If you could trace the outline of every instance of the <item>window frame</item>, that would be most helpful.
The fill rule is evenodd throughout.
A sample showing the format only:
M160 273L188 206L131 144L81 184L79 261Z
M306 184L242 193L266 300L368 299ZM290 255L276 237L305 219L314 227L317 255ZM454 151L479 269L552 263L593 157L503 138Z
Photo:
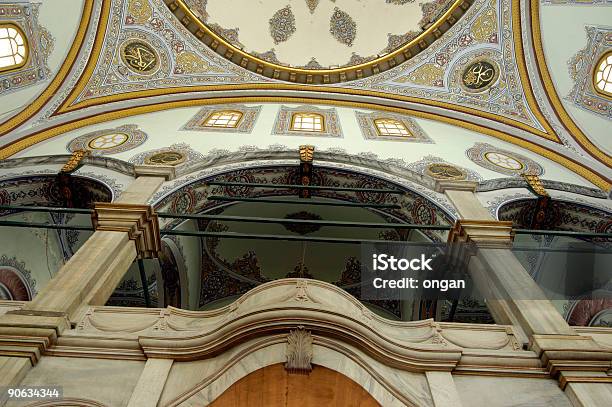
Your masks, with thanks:
M24 45L25 51L25 55L22 61L18 64L12 65L5 67L0 67L0 73L8 72L22 68L29 62L30 58L30 45L27 36L23 30L20 26L12 22L0 22L0 29L5 28L12 28L16 30L18 34L22 37Z
M609 58L612 58L612 49L607 49L598 59L596 64L594 65L592 73L591 85L596 93L608 99L612 99L612 92L607 92L609 91L599 89L597 85L596 77L598 72L599 72L599 68L603 62ZM609 77L610 81L606 80L606 82L612 82L612 77Z
M376 130L379 137L383 137L406 138L413 138L415 137L410 131L404 122L400 120L393 118L384 117L380 117L373 120L373 124ZM399 128L399 124L406 133L406 135L400 134L384 134L381 130L379 123L384 122L392 123Z
M237 129L242 121L244 117L244 113L238 110L213 110L204 120L202 123L202 127L210 129ZM212 119L215 114L221 116L225 114L238 115L238 118L234 126L223 126L209 125L208 122Z
M326 130L325 116L319 113L313 112L294 112L291 117L291 123L290 121L289 131L299 132L316 133L324 133ZM312 130L301 128L295 128L296 120L298 117L302 118L306 118L310 117L315 118L319 118L321 122L321 129L312 129ZM314 120L313 123L314 126Z

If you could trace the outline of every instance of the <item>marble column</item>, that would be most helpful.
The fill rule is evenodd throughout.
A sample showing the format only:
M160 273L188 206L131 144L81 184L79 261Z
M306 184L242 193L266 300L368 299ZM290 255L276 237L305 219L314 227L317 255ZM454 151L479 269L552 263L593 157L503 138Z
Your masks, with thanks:
M89 305L103 305L137 256L150 253L146 249L159 234L158 226L156 236L150 236L156 230L142 220L152 216L152 210L146 203L164 181L173 177L174 167L152 168L142 167L135 170L136 179L117 200L109 204L96 205L96 215L93 222L97 224L96 230L87 241L55 275L33 300L26 304L22 309L10 311L0 317L0 385L16 385L43 354L45 349L57 339L75 317L80 308Z
M115 210L111 216L113 227L100 228L101 221L93 234L38 294L33 300L24 307L22 311L31 311L63 313L71 319L82 305L103 305L110 296L137 256L138 252L137 242L128 230L132 221L123 215L127 212L132 212L133 206L144 206L166 179L162 175L153 176L148 175L137 177L114 203L103 206L108 212L108 206ZM123 230L120 226L126 226Z
M534 334L577 335L558 312L512 252L507 248L484 244L478 248L478 253L469 259L469 271L480 289L495 295L495 299L487 299L487 304L496 321L503 324L511 324L520 328L519 336L523 336L523 340ZM510 239L509 228L504 229L503 225L497 225L495 220L474 194L476 184L464 181L441 181L437 183L437 191L444 192L455 207L461 219L475 222L471 228L465 227L467 235L479 233L479 243L494 243L505 234Z
M611 367L612 350L601 346L588 336L582 336L569 326L511 251L500 243L511 238L510 225L495 221L476 196L474 182L437 182L437 190L445 193L457 210L461 218L454 227L449 240L475 244L476 252L469 258L468 269L477 286L495 296L497 300L488 300L487 304L498 323L510 324L528 338L530 349L538 354L544 367L548 370L551 376L558 379L561 387L575 407L597 407L609 404L612 399L612 371Z
M462 405L452 376L450 372L435 371L426 372L426 377L435 407L461 407Z
M147 361L144 369L133 392L127 407L156 407L171 369L173 363L173 359L162 359L150 358Z

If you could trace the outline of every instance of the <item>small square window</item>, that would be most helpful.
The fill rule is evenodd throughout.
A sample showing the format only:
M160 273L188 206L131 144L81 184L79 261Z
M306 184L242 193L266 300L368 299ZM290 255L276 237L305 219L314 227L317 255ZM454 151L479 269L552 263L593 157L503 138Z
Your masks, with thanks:
M412 137L412 134L408 131L406 127L401 121L393 119L375 119L374 123L380 136L403 137Z
M203 125L204 127L233 128L237 128L238 125L242 117L242 113L237 111L215 111L204 121Z
M314 113L295 113L293 115L290 130L296 131L319 132L323 132L325 128L324 125L324 119L322 115Z

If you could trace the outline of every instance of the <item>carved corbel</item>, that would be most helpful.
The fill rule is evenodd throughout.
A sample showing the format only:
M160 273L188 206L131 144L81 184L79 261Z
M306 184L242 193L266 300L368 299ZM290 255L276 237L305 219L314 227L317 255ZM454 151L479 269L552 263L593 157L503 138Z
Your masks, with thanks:
M286 355L287 361L285 364L285 368L289 373L308 374L312 371L313 343L313 339L311 333L305 330L303 326L298 326L297 329L291 331L287 337L287 344Z
M612 350L602 347L589 336L573 335L543 335L535 334L531 339L530 348L538 354L543 364L549 370L552 377L556 377L559 381L559 385L563 390L570 383L612 383L612 377L608 374L612 358Z
M138 165L134 167L134 173L136 177L143 176L157 177L161 177L168 181L173 180L176 176L176 169L174 166L160 165Z
M472 244L480 248L487 248L491 247L498 248L510 248L514 239L514 234L511 221L496 221L459 219L455 224L449 234L448 243L461 243Z
M511 248L514 236L512 229L512 222L503 221L469 220L459 219L450 231L448 237L449 254L455 267L462 269L469 264L469 257L476 255L478 248Z
M158 218L151 206L144 205L117 203L96 203L94 209L92 216L92 222L96 231L116 231L128 233L130 239L135 242L138 254L138 258L156 258L161 250L161 240L160 236Z

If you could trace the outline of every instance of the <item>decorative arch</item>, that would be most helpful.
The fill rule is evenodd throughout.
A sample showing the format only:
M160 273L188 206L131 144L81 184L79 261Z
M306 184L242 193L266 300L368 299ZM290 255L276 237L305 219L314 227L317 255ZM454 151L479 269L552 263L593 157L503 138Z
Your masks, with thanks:
M16 205L63 206L83 208L91 208L95 202L110 202L113 197L113 192L109 186L97 180L81 176L51 175L33 175L29 176L21 176L0 180L0 205ZM0 216L8 214L8 211L0 211Z
M550 229L585 232L606 233L612 233L612 213L600 208L585 204L574 202L558 200L551 200L547 209L543 215L544 219L542 223L545 229ZM519 199L513 201L507 202L500 206L497 211L497 219L507 221L513 221L517 227L528 227L531 217L536 216L537 204L537 199Z
M166 194L154 204L156 210L170 213L191 214L218 214L244 204L240 202L226 202L206 199L212 195L221 195L229 197L254 198L297 196L297 191L290 188L265 189L246 186L223 186L209 185L213 181L299 185L299 168L295 165L258 166L248 167L242 165L237 169L223 169L214 174L195 178ZM321 165L316 167L312 184L322 186L345 186L376 189L394 189L404 191L401 195L381 193L330 191L317 191L317 197L334 200L378 204L397 204L401 209L368 209L379 221L392 223L397 222L420 224L451 225L454 217L434 200L397 183L367 173ZM208 309L245 292L258 285L276 278L269 275L260 266L263 260L257 247L236 251L231 247L232 257L220 254L229 246L223 246L224 239L203 238L201 265L201 285L198 304L201 309ZM358 253L346 254L341 262L333 266L333 272L326 273L323 279L345 289L351 294L359 296L360 261ZM323 278L296 259L296 264L282 264L284 277L296 277ZM400 301L374 301L370 304L397 318L401 318L403 310ZM200 219L197 230L209 232L236 232L223 223ZM408 231L384 230L371 238L387 240L408 240ZM435 241L446 241L446 232L426 231L426 238ZM302 211L298 213L287 213L286 217L302 219L316 217L316 213ZM167 229L176 227L183 222L179 219L167 222L163 228ZM293 234L301 232L289 229Z

